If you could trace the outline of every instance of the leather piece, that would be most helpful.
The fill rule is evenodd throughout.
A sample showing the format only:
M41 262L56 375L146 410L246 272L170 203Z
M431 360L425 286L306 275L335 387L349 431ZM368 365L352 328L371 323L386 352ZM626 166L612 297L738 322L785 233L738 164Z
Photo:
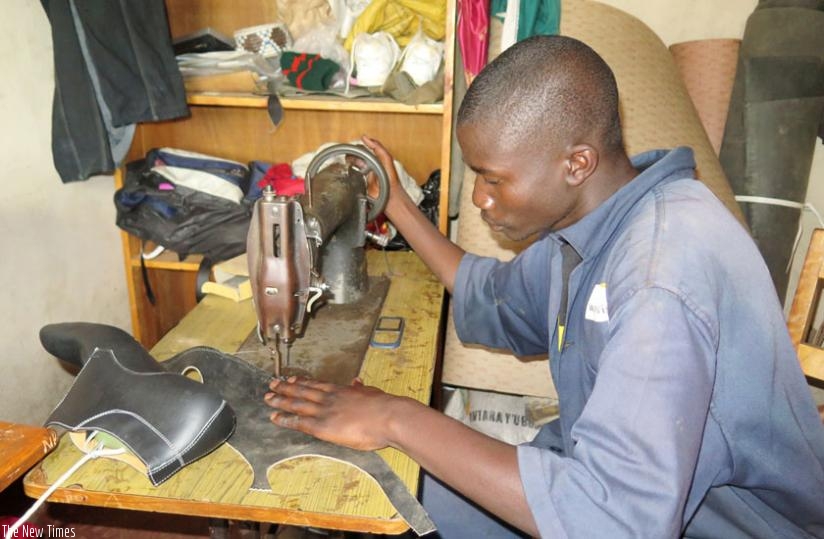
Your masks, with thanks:
M137 372L125 366L117 357L129 358L135 351L133 346L118 347L98 348L91 353L67 394L47 419L46 426L58 426L74 431L102 431L114 436L145 464L148 477L156 487L189 463L209 453L227 440L235 428L235 415L228 404L218 392L182 375L163 371ZM78 344L79 350L88 344ZM98 328L105 335L106 329Z
M748 18L742 41L726 125L719 158L736 195L770 197L800 203L805 202L816 138L824 129L824 35L820 30L824 22L824 13L816 8L824 5L821 1L783 0L779 1L762 1ZM759 203L742 203L742 208L752 235L769 269L780 300L784 301L789 281L789 265L793 251L793 242L801 217L801 209Z
M150 355L148 351L129 334L117 327L102 324L81 322L48 324L39 331L40 342L47 351L61 360L81 369L90 358L96 348L115 350L121 365L136 372L164 372L162 366Z
M41 342L48 351L62 360L82 368L69 392L52 413L46 424L59 425L74 431L100 430L118 437L152 472L150 479L156 486L184 466L216 448L227 439L248 461L254 472L253 489L270 490L266 471L276 463L300 456L314 455L340 460L358 467L376 480L399 513L415 532L421 535L434 531L434 525L420 504L382 458L375 453L358 451L322 441L302 433L275 426L268 420L271 410L262 400L272 376L235 357L207 347L191 348L162 363L157 362L133 337L116 327L92 323L62 323L45 326L40 333ZM176 458L161 441L165 437L175 447L190 447ZM203 385L181 374L191 368L198 369ZM222 408L208 424L209 412Z
M254 472L253 489L270 490L266 471L275 464L295 457L312 455L330 458L350 463L368 474L376 480L399 513L414 531L420 535L434 531L434 525L423 508L385 461L377 453L354 450L319 440L303 433L279 427L268 421L272 410L263 401L263 396L268 390L271 375L235 357L207 347L197 347L185 351L164 362L164 367L175 372L181 372L192 367L198 370L205 385L219 391L229 403L237 415L237 428L228 442L246 458Z
M278 96L274 94L270 94L267 101L267 111L274 127L278 127L282 122L284 115L283 107Z

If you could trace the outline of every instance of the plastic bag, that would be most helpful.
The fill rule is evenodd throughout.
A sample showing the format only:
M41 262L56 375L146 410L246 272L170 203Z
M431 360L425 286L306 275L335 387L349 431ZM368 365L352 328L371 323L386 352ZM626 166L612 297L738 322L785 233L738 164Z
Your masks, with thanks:
M318 54L325 58L333 61L340 65L344 73L349 72L350 62L350 55L342 45L337 37L336 26L334 22L327 22L325 23L320 23L308 30L299 38L294 41L291 50L309 53Z
M362 33L387 32L393 36L400 46L405 46L416 33L420 24L428 36L437 40L443 40L445 35L446 7L446 0L372 0L365 10L359 15L347 37L344 46L350 51L356 36Z
M521 444L532 441L539 430L528 417L525 406L525 397L471 389L455 389L445 407L444 413L472 428L489 436L513 445Z
M443 58L444 48L443 43L425 36L422 23L418 31L404 49L400 59L401 65L400 70L408 74L417 85L421 86L434 79L440 68Z
M388 32L377 32L372 34L362 33L355 38L351 52L351 60L350 75L354 70L355 76L354 81L356 85L364 87L381 87L389 75L394 69L400 55L400 49L394 38Z
M307 33L319 25L325 25L334 20L332 10L327 0L276 0L276 6L278 18L286 24L293 40L297 41Z

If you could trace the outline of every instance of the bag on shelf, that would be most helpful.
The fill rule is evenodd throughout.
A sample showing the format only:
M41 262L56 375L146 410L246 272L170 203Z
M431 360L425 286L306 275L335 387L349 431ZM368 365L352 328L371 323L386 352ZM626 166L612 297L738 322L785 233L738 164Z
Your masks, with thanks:
M229 259L245 252L247 235L253 207L251 201L244 199L249 183L249 168L244 164L212 156L168 148L160 148L149 151L145 158L127 164L123 187L117 190L114 196L117 226L139 238L151 241L178 254L181 260L189 254L200 254L214 263Z
M406 46L400 56L400 71L408 74L417 86L422 86L435 78L441 68L444 52L443 43L429 38L423 31L422 22L417 33Z
M364 33L357 35L352 45L350 63L350 73L346 83L352 83L362 87L381 87L398 62L401 50L392 35L386 32L377 32L372 34Z

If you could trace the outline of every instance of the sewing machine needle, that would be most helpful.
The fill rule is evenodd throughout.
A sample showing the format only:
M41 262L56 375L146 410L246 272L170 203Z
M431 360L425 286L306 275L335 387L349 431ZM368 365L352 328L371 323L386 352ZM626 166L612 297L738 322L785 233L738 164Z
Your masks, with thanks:
M274 347L271 345L269 346L270 354L273 364L273 370L275 378L280 378L281 374L281 363L280 340L276 339Z

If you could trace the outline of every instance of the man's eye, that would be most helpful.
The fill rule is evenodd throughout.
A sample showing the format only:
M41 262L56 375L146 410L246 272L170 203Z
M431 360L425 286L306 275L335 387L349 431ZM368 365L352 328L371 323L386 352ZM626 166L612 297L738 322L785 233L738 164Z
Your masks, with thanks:
M497 185L501 182L498 179L494 178L484 177L484 182L489 185Z

